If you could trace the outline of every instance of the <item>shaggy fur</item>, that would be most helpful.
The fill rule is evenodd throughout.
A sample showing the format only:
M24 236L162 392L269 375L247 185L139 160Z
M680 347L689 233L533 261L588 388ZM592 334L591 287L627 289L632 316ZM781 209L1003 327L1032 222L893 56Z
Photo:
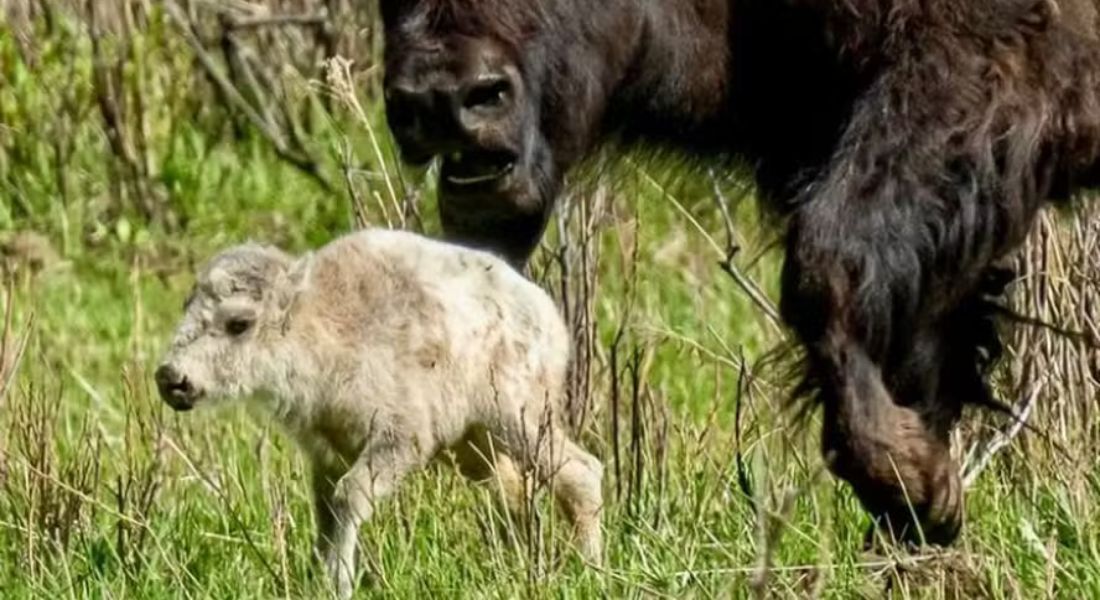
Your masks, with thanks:
M318 525L317 548L343 598L353 592L354 552L359 525L405 476L449 450L467 476L485 481L495 469L510 507L518 510L523 487L516 463L553 479L556 497L575 527L581 551L589 560L600 561L601 463L565 436L556 418L571 346L566 328L551 298L495 256L398 231L368 230L340 238L316 252L296 259L272 248L250 244L231 248L212 258L200 274L173 342L156 376L162 397L180 411L214 399L252 396L292 432L311 458Z
M807 356L801 391L824 406L823 450L834 473L851 483L867 510L900 537L949 543L962 527L962 490L948 438L965 404L991 405L986 373L1000 352L991 299L1000 296L1009 278L996 264L1022 243L1044 200L1061 199L1096 181L1100 139L1100 56L1096 0L516 0L381 0L386 28L386 79L390 124L406 156L418 162L442 154L441 212L448 235L465 243L493 249L521 265L537 242L565 174L604 140L680 149L691 156L747 161L768 204L789 223L781 305ZM506 81L491 103L470 102L467 90L491 78ZM453 173L485 174L475 185Z

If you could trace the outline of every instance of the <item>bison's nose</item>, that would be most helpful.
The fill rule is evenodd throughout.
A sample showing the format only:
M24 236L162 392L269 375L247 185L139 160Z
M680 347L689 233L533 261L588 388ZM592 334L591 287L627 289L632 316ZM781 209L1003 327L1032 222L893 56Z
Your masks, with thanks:
M437 155L461 152L477 140L482 130L492 126L507 116L514 105L517 84L505 73L485 70L480 70L464 78L425 85L410 79L396 79L388 83L385 91L388 122L406 160L421 165Z
M169 364L162 364L155 372L154 376L159 393L164 401L175 410L181 411L190 410L198 396L198 392L188 378Z

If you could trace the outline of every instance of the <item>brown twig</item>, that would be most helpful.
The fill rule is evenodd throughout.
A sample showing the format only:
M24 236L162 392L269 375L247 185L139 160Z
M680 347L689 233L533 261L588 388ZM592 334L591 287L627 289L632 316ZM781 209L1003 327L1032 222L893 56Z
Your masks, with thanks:
M715 173L711 169L710 174L715 199L719 207L727 235L727 243L724 254L724 258L718 262L719 267L732 278L735 283L764 314L779 334L783 335L784 329L779 312L775 306L754 281L749 278L739 269L734 260L741 248L736 239L735 229L727 200L719 185Z
M271 15L231 18L227 20L227 24L231 29L238 30L268 27L296 26L315 27L324 26L328 21L328 16L323 13L318 14L280 15Z
M1025 427L1043 387L1041 379L1033 383L1029 392L1015 411L1016 415L1003 430L999 431L979 449L975 447L971 449L964 463L962 480L964 489L971 487L976 481L978 477L990 463L995 455L1012 442Z
M327 192L335 193L335 186L322 174L319 162L288 143L286 134L274 123L264 118L245 98L234 84L222 71L198 38L190 20L174 0L165 0L164 4L168 17L178 28L223 99L243 115L254 128L269 141L278 156L310 177Z

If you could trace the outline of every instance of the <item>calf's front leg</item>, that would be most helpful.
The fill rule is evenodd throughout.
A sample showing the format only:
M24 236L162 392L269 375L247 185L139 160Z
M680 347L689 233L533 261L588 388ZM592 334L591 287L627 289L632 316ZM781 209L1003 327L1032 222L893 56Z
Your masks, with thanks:
M400 481L416 464L410 453L392 447L380 448L369 448L340 476L338 470L315 465L313 477L314 501L318 524L316 550L326 569L337 596L343 599L350 598L355 590L356 558L356 543L360 526L373 515L375 505L394 492Z

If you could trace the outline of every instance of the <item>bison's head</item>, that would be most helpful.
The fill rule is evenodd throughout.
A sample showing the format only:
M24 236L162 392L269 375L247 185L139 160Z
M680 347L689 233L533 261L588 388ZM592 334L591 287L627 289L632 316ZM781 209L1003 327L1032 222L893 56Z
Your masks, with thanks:
M586 35L586 29L605 28L619 2L584 2L525 0L381 0L385 30L385 94L388 121L406 161L419 165L440 157L440 210L446 234L458 241L495 250L515 262L523 262L537 243L566 169L589 147L611 86L612 72L622 71L625 53L610 36Z
M296 262L278 249L246 243L224 251L211 259L201 271L184 308L184 315L177 328L169 350L154 374L158 389L163 400L176 410L189 410L205 399L229 398L250 395L261 387L265 371L264 365L270 362L268 348L281 331L305 261Z

